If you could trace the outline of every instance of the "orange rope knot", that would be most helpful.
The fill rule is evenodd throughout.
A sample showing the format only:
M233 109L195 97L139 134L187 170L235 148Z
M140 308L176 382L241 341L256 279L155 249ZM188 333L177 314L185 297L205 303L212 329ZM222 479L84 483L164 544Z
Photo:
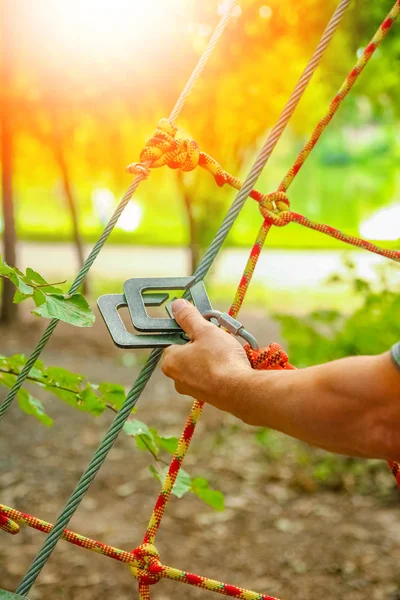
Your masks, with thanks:
M295 368L288 361L288 356L278 343L272 343L267 347L260 350L253 350L248 343L244 346L248 359L253 369L260 370L292 370Z
M141 584L150 585L157 583L161 578L161 573L163 569L160 559L158 551L153 544L145 543L136 548L133 552L137 560L136 563L130 564L130 569L133 575L138 579Z
M290 203L286 193L279 191L275 191L275 192L262 196L259 201L259 209L266 222L279 227L287 225L291 220Z
M169 120L164 118L159 121L156 131L140 153L140 163L133 163L127 167L128 172L132 173L136 173L143 169L147 170L147 167L141 163L145 163L149 164L150 168L158 168L166 165L173 169L180 169L187 172L194 170L198 165L211 173L219 186L223 186L225 183L234 184L238 187L237 180L224 171L217 161L207 154L200 151L198 145L194 140L187 138L177 137L178 130Z
M177 138L176 136L178 129L166 119L161 119L158 124L156 130L151 138L146 144L140 155L140 162L150 162L151 169L167 165L171 168L176 169L180 168L184 171L190 171L196 168L199 163L200 152L196 142L187 138Z

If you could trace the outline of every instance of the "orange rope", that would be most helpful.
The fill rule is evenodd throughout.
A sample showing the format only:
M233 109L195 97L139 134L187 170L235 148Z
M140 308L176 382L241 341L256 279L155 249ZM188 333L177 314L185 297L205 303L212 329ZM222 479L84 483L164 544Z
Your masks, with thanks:
M309 140L286 175L277 192L265 195L253 189L249 195L258 202L264 220L252 250L230 311L234 317L238 314L252 277L260 253L269 230L274 225L280 227L293 222L321 232L347 243L382 255L400 262L400 252L380 248L369 242L343 233L327 225L315 223L303 216L290 211L286 192L288 188L366 65L400 14L400 0L397 0L392 10L381 26L334 98L327 113L314 130ZM201 415L204 403L195 400L165 478L145 534L143 543L131 553L105 545L65 529L62 538L70 542L129 564L132 572L139 582L140 600L150 600L150 586L164 577L213 591L220 594L244 600L275 600L271 597L162 565L154 542L171 492L193 436L197 422ZM228 173L210 156L200 151L196 143L192 140L176 137L177 129L170 121L163 119L159 123L155 133L140 155L140 160L154 168L167 165L171 168L189 171L199 166L210 172L219 186L227 184L237 189L242 188L242 182ZM245 350L252 367L256 369L293 369L286 354L277 343L256 352L246 345ZM18 523L23 523L47 533L51 532L53 525L0 504L0 528L11 533L18 533ZM148 168L141 163L134 163L128 167L128 171L146 174ZM400 465L390 460L389 465L400 487Z

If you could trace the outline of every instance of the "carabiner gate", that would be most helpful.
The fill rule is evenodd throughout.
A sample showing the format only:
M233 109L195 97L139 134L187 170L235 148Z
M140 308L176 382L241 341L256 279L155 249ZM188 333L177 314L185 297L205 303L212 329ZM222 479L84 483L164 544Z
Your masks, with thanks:
M219 311L215 310L211 310L204 313L202 315L206 320L211 321L214 319L217 321L219 327L223 327L225 329L230 333L236 337L239 337L245 340L250 345L253 350L259 350L259 346L255 337L244 328L243 324L242 324L227 313L223 313Z

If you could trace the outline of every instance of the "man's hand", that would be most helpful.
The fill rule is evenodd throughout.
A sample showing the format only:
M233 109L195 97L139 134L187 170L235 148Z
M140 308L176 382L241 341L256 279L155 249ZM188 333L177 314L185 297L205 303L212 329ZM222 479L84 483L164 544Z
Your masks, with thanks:
M174 380L177 391L211 403L218 408L231 413L250 424L270 427L311 444L338 453L354 456L382 458L400 460L400 372L394 365L388 352L378 356L352 357L313 367L291 371L261 371L253 370L242 347L235 338L204 319L195 307L185 300L178 300L173 303L173 311L176 321L189 336L191 341L184 346L173 346L166 350L162 368L165 374Z
M182 298L173 302L172 308L175 319L180 326L188 335L191 341L183 346L172 346L166 349L162 366L162 370L166 375L174 380L176 389L179 393L191 396L199 400L210 402L218 408L231 412L241 417L243 410L242 402L235 401L240 399L240 390L245 388L249 377L253 372L243 348L235 338L206 320L192 304Z

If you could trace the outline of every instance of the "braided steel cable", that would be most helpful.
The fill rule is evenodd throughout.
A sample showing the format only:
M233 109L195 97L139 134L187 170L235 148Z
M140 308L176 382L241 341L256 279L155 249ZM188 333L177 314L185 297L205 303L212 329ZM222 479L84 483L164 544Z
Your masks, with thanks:
M242 304L254 274L257 263L270 229L272 225L282 226L292 221L326 234L350 244L357 246L398 261L400 256L398 252L382 249L366 241L349 236L331 227L321 224L314 223L305 217L292 213L288 210L290 205L286 192L316 145L327 127L334 117L366 66L400 15L400 0L397 0L369 43L366 47L350 72L346 77L339 90L332 100L326 113L317 124L303 148L281 182L278 191L260 198L260 209L264 217L264 221L260 228L248 260L244 269L231 309L231 314L237 314ZM275 204L284 201L279 211L271 211L268 206L274 198Z
M231 0L231 2L221 19L214 32L206 48L200 58L183 90L182 91L170 115L169 120L172 124L176 120L180 113L197 80L200 76L205 66L216 46L219 40L222 36L227 25L237 5L237 0Z
M100 237L87 258L68 292L72 294L76 292L89 271L114 228L119 218L141 182L148 175L143 171L137 174L130 185ZM195 67L184 89L178 99L170 114L169 120L172 124L179 115L189 95L204 69L209 58L222 35L237 4L237 0L232 0L217 26L206 48ZM24 382L34 364L40 355L58 324L59 319L52 319L27 361L5 399L0 406L0 421L7 411Z
M326 49L345 11L349 4L349 0L341 0L336 11L322 37L312 58L301 77L278 122L271 132L267 139L220 227L214 239L194 274L196 282L203 279L213 263L255 183L271 155L283 131L321 59L323 53ZM121 410L115 418L111 426L77 485L74 491L56 522L54 528L36 557L16 592L24 595L30 590L33 584L61 536L64 529L77 508L95 476L101 467L108 453L155 369L162 355L162 349L155 349L151 353L147 362L129 393ZM181 96L172 114L178 109L182 101ZM192 83L185 88L187 94L193 86ZM135 180L146 176L139 173ZM212 37L210 43L216 43ZM200 60L195 70L199 68Z
M208 271L215 257L215 251L224 242L226 229L230 229L263 169L266 165L286 127L320 62L349 5L351 0L341 0L325 30L317 47L294 89L278 120L269 135L241 188L226 218L195 273L196 281L203 279Z
M118 414L82 477L42 548L39 552L18 588L17 593L26 594L30 589L55 547L65 526L69 521L104 461L141 393L151 376L162 354L161 350L153 350L134 387L129 393L121 410ZM216 28L205 50L195 67L185 87L172 110L169 119L172 124L176 120L195 84L205 67L208 60L222 35L237 4L236 0L232 0ZM146 173L142 171L137 174L114 213L101 236L94 247L71 287L69 293L76 292L108 238L125 207L142 180L146 178ZM59 322L57 319L53 319L48 326L28 360L12 388L0 408L0 419L2 418L20 389L34 364L43 350Z
M267 141L260 154L259 159L261 167L260 172L265 164L264 161L269 159L300 100L308 86L339 25L346 11L349 7L351 0L341 0L336 9L323 34L309 62L301 76L294 90L280 116L277 122L271 131Z
M255 183L270 157L281 135L322 57L345 11L349 4L349 0L341 0L335 13L328 25L314 54L301 77L278 122L269 135L259 154L220 227L215 237L194 274L196 282L203 279L213 263ZM135 405L156 367L162 355L162 349L155 349L151 353L147 362L129 393L121 410L115 418L111 426L77 485L46 541L18 588L16 593L25 594L31 589L33 584L61 536L64 529L77 508L95 476L101 467L132 409ZM143 178L145 174L139 174L138 178Z

